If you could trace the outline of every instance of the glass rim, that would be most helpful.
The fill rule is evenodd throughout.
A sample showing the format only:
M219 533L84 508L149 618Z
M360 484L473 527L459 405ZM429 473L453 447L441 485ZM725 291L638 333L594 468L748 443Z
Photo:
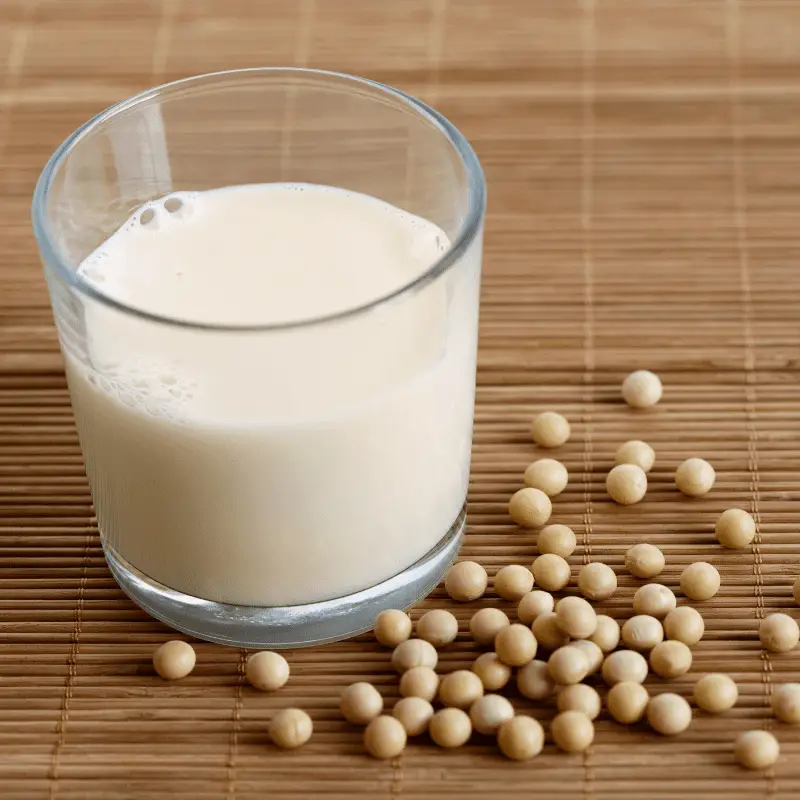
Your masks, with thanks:
M34 192L31 210L33 230L46 270L52 270L69 287L111 309L129 314L143 320L178 328L227 332L259 332L292 330L341 321L364 314L421 290L450 269L470 246L479 232L485 215L486 189L482 168L472 147L460 131L444 116L417 98L400 90L370 79L333 71L294 67L258 67L205 73L169 82L144 90L105 109L80 126L62 142L49 159L38 179ZM53 242L47 217L47 199L55 176L65 159L76 145L104 123L134 107L163 95L228 78L243 78L280 75L332 79L344 84L365 87L402 103L417 115L426 119L447 139L458 155L468 178L469 209L448 249L428 268L399 287L366 302L340 311L276 323L250 324L234 324L193 321L155 313L134 307L108 296L80 278Z

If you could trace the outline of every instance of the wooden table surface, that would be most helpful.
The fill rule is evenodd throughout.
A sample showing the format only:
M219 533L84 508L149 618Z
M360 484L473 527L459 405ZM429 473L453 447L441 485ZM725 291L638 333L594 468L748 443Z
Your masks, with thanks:
M237 0L0 0L0 162L0 795L6 800L155 798L432 797L695 798L796 798L800 793L800 730L772 720L768 702L776 684L800 678L800 650L778 657L759 650L759 618L778 609L800 617L790 587L800 568L800 360L800 3L784 0ZM148 658L169 632L123 598L103 563L28 213L35 179L51 152L74 128L108 105L151 85L196 73L262 65L301 65L357 73L411 91L440 109L471 139L484 165L490 190L469 533L462 553L494 570L535 557L535 537L510 524L505 506L535 452L526 431L535 411L555 407L573 421L573 440L558 453L572 474L568 490L555 501L554 520L573 526L580 544L570 563L603 560L618 571L620 588L602 610L627 619L637 582L622 569L624 551L635 541L652 541L666 551L665 583L676 589L682 566L700 558L716 564L724 579L719 595L702 606L708 633L695 649L693 672L673 683L649 680L651 691L675 690L688 697L700 673L725 670L741 685L739 705L720 719L697 713L689 731L668 741L639 726L624 728L601 715L594 745L582 755L559 754L552 745L526 765L505 761L487 736L449 753L422 739L388 764L364 756L360 732L340 719L337 693L351 680L373 680L391 705L399 693L387 652L369 638L289 654L293 680L277 695L260 695L242 682L243 652L200 643L196 673L178 684L155 679ZM602 487L617 444L633 437L649 440L659 453L646 501L630 510L614 507ZM302 704L315 719L314 739L297 753L279 753L267 742L266 725L276 708ZM781 742L783 758L767 773L746 773L733 764L735 734L752 727L772 728ZM665 381L665 401L651 412L633 413L618 401L619 381L635 367L657 370ZM712 538L715 516L731 505L754 511L759 535L747 551L721 551ZM709 497L694 501L679 497L672 484L673 468L688 455L703 455L717 467L718 483ZM474 608L504 602L488 597L456 609L462 633L441 655L442 671L468 666L478 651L465 626ZM508 692L518 710L548 720L553 704L536 704ZM452 607L440 589L423 606Z

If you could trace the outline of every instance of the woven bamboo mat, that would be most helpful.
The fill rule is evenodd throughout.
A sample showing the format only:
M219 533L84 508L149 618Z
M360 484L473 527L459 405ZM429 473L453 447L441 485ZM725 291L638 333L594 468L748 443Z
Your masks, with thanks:
M792 608L790 583L800 571L800 271L800 2L718 0L329 0L4 0L0 5L0 183L0 796L6 799L66 798L505 797L796 798L800 793L800 731L771 721L767 702L776 683L800 679L800 651L777 657L760 652L755 631L763 614ZM561 452L573 480L555 504L554 520L574 526L581 540L572 564L598 558L619 569L620 589L604 610L618 617L628 616L635 582L620 569L625 548L644 539L666 550L665 581L674 588L683 565L704 557L724 576L720 594L702 607L708 634L695 650L695 671L675 684L687 697L699 672L726 670L740 683L741 701L724 719L697 715L690 731L671 741L600 718L595 744L582 756L546 752L526 765L505 762L487 738L450 753L416 741L393 763L380 763L363 756L359 732L342 722L336 704L340 688L356 679L374 681L391 704L398 692L388 655L368 638L289 654L294 679L277 696L261 696L242 683L242 653L199 643L196 673L175 686L152 677L149 654L169 633L126 600L111 579L101 556L44 286L28 222L29 201L38 172L57 143L102 107L155 83L203 71L269 64L297 64L354 72L399 86L438 106L471 138L485 166L490 192L470 519L464 554L494 569L534 558L533 539L510 525L505 504L534 453L526 429L535 410L556 407L573 420L574 438ZM647 500L631 510L612 506L602 488L617 443L633 437L648 439L659 453ZM732 743L738 731L759 725L775 729L784 751L778 766L765 774L748 774L733 765ZM311 712L316 732L308 747L281 754L266 743L265 725L277 708L297 704ZM731 504L750 508L760 529L752 550L726 553L713 543L713 520ZM617 400L624 374L640 366L660 372L666 387L665 401L653 412L633 413ZM696 453L717 467L718 485L710 496L692 502L673 491L671 476L677 462ZM467 666L476 651L464 633L441 654L444 670ZM546 720L553 710L516 698L515 705ZM440 589L424 605L450 607ZM463 629L474 608L456 608Z

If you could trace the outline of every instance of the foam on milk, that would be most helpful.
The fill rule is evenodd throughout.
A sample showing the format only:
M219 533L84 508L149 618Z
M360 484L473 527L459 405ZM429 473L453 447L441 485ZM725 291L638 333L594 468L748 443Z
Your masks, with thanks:
M434 546L457 517L466 495L473 401L477 283L448 276L418 292L342 321L282 331L214 331L154 323L90 301L84 309L87 352L78 358L66 348L67 372L98 519L106 544L142 572L176 590L207 599L244 605L285 605L328 599L370 586L404 569ZM142 207L79 267L80 278L129 308L191 323L250 326L286 323L347 311L398 290L425 271L449 245L446 234L431 223L365 195L308 184L268 184L171 195Z

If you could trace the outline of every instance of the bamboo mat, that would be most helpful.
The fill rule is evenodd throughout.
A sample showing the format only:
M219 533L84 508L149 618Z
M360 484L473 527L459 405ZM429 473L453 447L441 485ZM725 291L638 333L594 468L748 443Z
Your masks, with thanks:
M800 270L800 2L730 0L335 0L4 0L0 5L0 63L5 62L0 108L0 792L2 798L147 798L432 797L689 798L796 798L800 793L800 731L771 721L767 703L776 683L800 679L800 651L778 656L760 652L756 632L764 613L793 608L790 585L800 570ZM169 632L134 607L114 585L101 556L46 295L27 216L37 173L60 140L98 110L149 85L203 71L271 64L296 64L354 72L396 85L436 105L471 138L486 170L490 196L469 530L463 553L493 570L533 560L533 538L509 524L505 504L535 452L526 433L532 414L550 406L570 416L575 435L560 452L572 475L568 490L556 500L553 520L573 526L580 538L572 564L601 559L617 569L621 588L603 610L620 618L630 615L635 582L620 569L625 548L649 540L666 550L665 581L674 588L683 565L700 558L713 562L724 576L720 594L702 607L708 634L695 649L695 672L674 683L687 697L699 672L727 671L740 683L741 702L721 719L697 714L690 731L670 741L599 718L595 743L583 756L546 752L528 764L510 764L481 736L453 753L416 741L393 763L375 762L362 754L361 733L342 722L337 707L340 688L356 679L374 681L391 705L398 693L388 654L368 638L289 654L293 678L281 693L264 697L243 684L240 652L200 643L196 673L174 686L153 678L149 655ZM635 437L649 440L659 453L647 500L633 509L614 507L602 486L618 442ZM758 725L776 730L784 752L779 765L765 774L746 773L733 765L732 742L738 732ZM315 736L295 753L278 753L266 742L265 725L277 708L301 704L314 718ZM758 538L747 552L724 551L713 543L713 520L732 504L752 509L758 521ZM652 368L664 378L666 398L656 410L635 414L618 401L620 379L634 368ZM674 467L689 454L708 457L718 470L718 485L707 498L680 498L671 483ZM444 670L467 666L477 651L464 632L473 607L457 607L463 633L441 653ZM553 709L514 697L515 706L546 720ZM451 607L438 589L424 607Z

